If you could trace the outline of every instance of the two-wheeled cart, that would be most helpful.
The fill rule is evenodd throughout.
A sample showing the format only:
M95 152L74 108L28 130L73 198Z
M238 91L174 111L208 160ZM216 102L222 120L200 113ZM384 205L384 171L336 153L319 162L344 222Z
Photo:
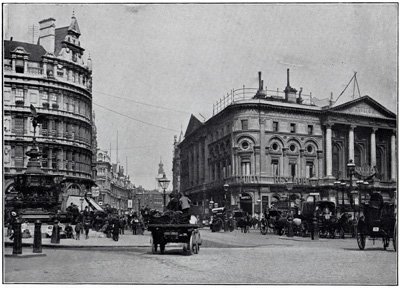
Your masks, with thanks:
M148 224L148 231L151 231L152 235L151 237L152 251L153 254L157 253L158 247L160 248L160 253L163 254L165 253L165 247L167 243L183 243L183 253L187 255L198 254L202 243L199 230L199 224Z

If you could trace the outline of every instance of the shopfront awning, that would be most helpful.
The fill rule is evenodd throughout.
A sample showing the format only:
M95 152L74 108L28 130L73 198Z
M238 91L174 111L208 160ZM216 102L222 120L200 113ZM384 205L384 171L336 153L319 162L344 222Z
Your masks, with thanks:
M90 198L86 198L84 199L88 202L92 209L99 211L105 212L104 211L101 207L94 199Z

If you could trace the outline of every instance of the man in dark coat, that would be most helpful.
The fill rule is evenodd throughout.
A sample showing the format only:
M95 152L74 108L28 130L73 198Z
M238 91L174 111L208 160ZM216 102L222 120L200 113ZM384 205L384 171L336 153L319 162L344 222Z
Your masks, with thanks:
M114 241L118 241L119 235L120 226L120 222L118 218L118 217L114 216L116 217L113 217L112 222L113 228L112 232L113 238Z

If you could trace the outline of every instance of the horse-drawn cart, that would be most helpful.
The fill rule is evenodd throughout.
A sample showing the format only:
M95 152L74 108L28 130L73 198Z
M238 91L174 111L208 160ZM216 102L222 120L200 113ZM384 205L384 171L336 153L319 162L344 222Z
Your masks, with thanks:
M183 243L183 252L188 255L196 254L199 252L202 241L200 235L199 228L199 224L149 224L148 229L152 234L151 238L152 250L153 254L157 253L158 246L160 249L160 253L164 255L166 243Z
M360 250L364 250L367 241L367 237L371 238L374 243L377 238L382 238L383 242L383 248L386 250L392 238L394 250L397 250L396 220L394 204L383 201L383 196L379 193L373 193L370 198L369 203L364 205L364 216L360 217L357 226L357 242Z

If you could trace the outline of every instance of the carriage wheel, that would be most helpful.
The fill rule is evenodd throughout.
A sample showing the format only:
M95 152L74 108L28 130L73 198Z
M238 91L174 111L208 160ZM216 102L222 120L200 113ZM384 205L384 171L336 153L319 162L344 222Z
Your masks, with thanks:
M362 232L364 232L363 229L357 229L357 233L356 234L357 238L357 242L360 250L364 250L366 243L366 235Z
M193 234L192 234L189 239L185 244L184 242L184 246L183 250L186 255L192 255L193 253Z
M267 233L267 226L261 226L260 229L261 227L260 231L261 229L261 234L264 235L268 234Z
M198 254L199 248L198 237L197 233L196 233L193 240L193 244L192 249L194 254Z
M249 232L249 228L251 228L247 225L245 225L244 229L244 233L245 233Z

